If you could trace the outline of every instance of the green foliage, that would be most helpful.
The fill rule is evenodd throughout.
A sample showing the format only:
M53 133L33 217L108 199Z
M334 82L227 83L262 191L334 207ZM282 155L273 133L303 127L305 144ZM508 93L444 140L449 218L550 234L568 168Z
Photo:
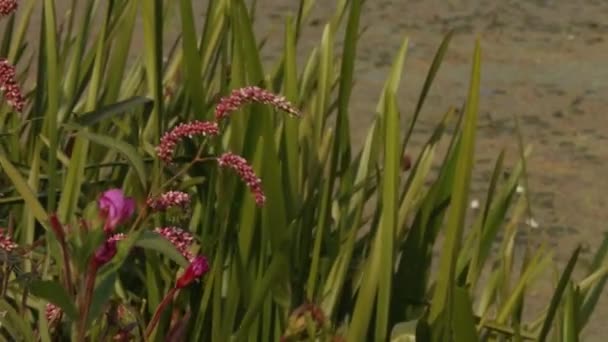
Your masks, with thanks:
M54 2L29 0L7 19L0 51L33 82L24 84L27 106L21 115L2 105L0 115L0 223L21 247L1 255L0 330L4 339L31 341L57 336L66 340L108 340L125 330L135 339L163 340L167 336L184 341L275 341L334 340L361 341L465 341L577 339L590 319L608 277L607 242L602 245L581 282L573 278L580 247L556 281L553 297L536 320L522 321L527 291L552 261L550 250L514 244L523 215L531 208L527 197L516 194L517 184L526 183L526 151L522 143L520 160L503 180L505 153L498 150L496 164L481 211L468 211L478 112L482 51L479 42L474 45L467 100L461 113L450 107L409 167L402 162L427 96L450 43L451 33L440 43L412 116L403 116L397 101L408 44L407 37L397 53L361 150L353 151L349 115L363 0L341 1L307 60L297 62L296 50L314 0L302 0L296 16L286 16L282 54L269 73L264 67L252 25L255 3L249 6L242 0L209 0L202 28L197 30L191 1L73 1L64 23L57 20ZM155 149L164 133L182 122L213 119L217 102L234 90L251 84L283 95L304 113L296 119L261 103L243 106L219 123L219 137L184 141L172 165L161 162ZM138 202L135 217L121 230L127 235L110 263L92 273L91 263L103 242L97 199L107 188L121 188ZM196 251L210 258L210 272L200 281L178 291L174 281L185 275L189 264L177 248L151 229L163 226L179 226L193 234L200 245ZM233 176L214 167L215 157L227 150L246 158L261 179L267 202L260 209L246 187ZM188 208L153 215L145 200L169 190L185 191L192 197ZM34 10L41 10L39 42L23 40ZM58 325L44 319L46 302L55 304L65 312ZM165 27L179 21L180 41L163 41ZM137 21L143 25L144 47L135 51L131 46ZM70 233L64 244L50 220L54 212ZM442 243L437 270L433 270L433 252ZM513 258L520 248L527 252L520 265ZM91 281L92 297L86 298L87 281ZM342 51L333 44L344 35ZM439 144L450 145L440 156Z

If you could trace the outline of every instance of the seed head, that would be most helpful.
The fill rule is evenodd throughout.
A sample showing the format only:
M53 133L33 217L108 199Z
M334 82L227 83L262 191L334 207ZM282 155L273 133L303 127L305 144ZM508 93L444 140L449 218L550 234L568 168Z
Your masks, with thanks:
M14 12L18 7L18 1L16 0L0 0L0 16L7 16Z
M215 111L216 120L219 121L228 116L234 111L249 103L258 103L270 105L277 109L285 112L296 117L300 115L299 110L297 109L283 97L272 93L264 89L254 86L245 87L233 90L230 95L223 97L217 105Z
M6 252L10 252L16 249L18 246L7 233L6 233L4 228L0 228L0 249L5 251Z
M53 325L60 321L62 313L62 312L61 308L51 303L47 303L45 307L45 315L49 325Z
M154 211L164 211L172 207L180 207L185 208L190 202L190 198L189 194L183 192L177 191L169 191L164 193L157 197L152 197L147 199L147 203L148 207Z
M155 228L155 232L161 235L174 245L176 248L188 261L192 261L194 259L194 255L189 250L192 245L194 238L191 233L176 227L169 226L171 227L161 227Z
M4 92L4 97L7 103L16 111L21 112L23 109L25 102L20 88L16 81L16 74L15 67L11 64L5 58L0 58L0 91ZM0 3L0 14L4 8L2 4L7 3L5 1Z
M174 152L179 142L186 137L191 138L198 135L207 136L214 136L218 134L218 127L215 122L199 121L193 121L186 123L182 123L178 125L171 130L167 132L161 137L160 142L156 149L157 154L162 161L168 164L172 162Z
M218 163L220 167L225 167L232 168L247 185L254 196L256 204L260 207L264 205L266 198L263 191L260 178L257 177L253 169L243 157L234 154L230 152L222 154L218 159Z

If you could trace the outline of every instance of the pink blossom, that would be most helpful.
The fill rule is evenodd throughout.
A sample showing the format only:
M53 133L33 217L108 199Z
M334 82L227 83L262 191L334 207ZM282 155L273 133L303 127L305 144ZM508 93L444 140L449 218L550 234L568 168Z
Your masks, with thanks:
M16 80L16 74L15 67L9 63L6 59L0 58L0 91L4 92L4 97L7 103L17 111L20 112L22 111L25 103L21 90ZM0 2L0 11L2 11L2 5Z
M18 246L6 232L5 234L5 228L0 228L0 250L4 250L6 252L10 252L16 249Z
M169 191L157 197L152 198L148 198L147 203L148 207L155 211L164 211L172 207L180 207L185 208L190 202L190 196L186 193L178 191Z
M97 268L102 266L107 263L116 255L117 251L117 242L123 240L126 236L123 234L114 234L107 239L95 252L93 261Z
M196 280L206 274L209 270L209 265L206 257L202 256L198 256L192 260L190 264L186 269L184 273L178 279L176 283L176 288L183 288L188 286Z
M102 217L106 220L104 226L104 231L108 234L115 230L117 226L127 221L133 214L135 210L135 201L129 197L125 197L121 189L110 189L103 193L102 197L99 199L98 203L101 214Z
M233 90L230 95L223 97L217 105L215 111L215 116L217 121L227 117L232 112L240 108L247 103L258 103L270 105L277 109L285 112L296 117L300 115L299 110L297 109L283 97L272 93L264 89L254 86L245 87Z
M159 145L156 148L156 153L163 162L167 163L171 163L177 146L179 142L186 137L193 138L191 137L199 135L206 136L214 136L219 133L218 126L215 122L199 121L192 121L194 122L181 123L168 132L167 132L161 137Z
M5 16L9 15L15 11L18 7L18 1L16 0L0 0L0 16Z
M61 320L62 312L61 308L51 303L47 303L45 307L45 315L49 325L53 325Z
M174 245L179 252L189 261L193 261L194 257L192 253L189 250L192 245L194 238L191 233L181 229L177 227L161 227L153 229L155 232L161 235Z
M247 185L254 196L256 204L260 207L264 205L266 198L263 191L260 178L257 177L253 169L243 157L234 154L230 152L222 154L218 159L218 163L220 167L227 167L232 168Z

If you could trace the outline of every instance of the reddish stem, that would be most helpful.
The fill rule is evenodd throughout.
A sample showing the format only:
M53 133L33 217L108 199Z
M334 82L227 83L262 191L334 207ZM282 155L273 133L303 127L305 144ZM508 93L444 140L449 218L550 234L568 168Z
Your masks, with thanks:
M95 259L96 258L92 258L90 263L90 267L89 272L86 279L85 292L83 300L81 304L80 313L80 322L78 332L78 341L84 341L86 331L86 327L87 317L89 313L89 309L92 297L97 271L99 266Z
M178 287L173 287L165 296L161 302L158 306L154 314L152 319L149 323L146 329L145 334L146 340L148 340L159 320L162 313L166 307L172 300L175 294L178 290Z

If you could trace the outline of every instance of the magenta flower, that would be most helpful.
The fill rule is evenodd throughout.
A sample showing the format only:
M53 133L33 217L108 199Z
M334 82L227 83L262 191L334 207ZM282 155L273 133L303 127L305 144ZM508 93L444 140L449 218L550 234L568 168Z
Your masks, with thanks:
M18 7L18 1L16 0L0 0L0 14L1 16L5 16L9 15L15 11Z
M230 95L223 97L217 105L215 111L216 120L219 121L228 116L234 111L249 103L258 103L270 105L277 109L285 112L296 117L300 115L299 110L295 107L283 97L272 93L264 89L253 86L246 87L233 90Z
M176 288L183 288L188 286L196 280L200 278L204 275L209 271L209 265L206 257L202 256L198 256L192 260L190 264L186 269L184 273L178 279L176 283Z
M116 255L117 251L117 242L125 238L125 234L114 234L107 239L95 252L93 262L95 263L95 267L98 268L106 264Z
M191 137L199 135L206 136L214 136L219 133L218 126L215 122L199 121L192 121L194 122L183 123L179 124L171 130L167 132L161 137L159 145L156 148L156 152L159 158L164 162L168 164L172 162L173 155L179 142L186 137L193 138Z
M256 204L260 207L264 205L266 198L263 191L260 178L257 177L253 169L243 157L234 154L230 152L222 154L218 159L218 163L220 167L225 167L232 168L247 185L254 196Z
M21 89L17 83L16 78L16 74L15 67L9 63L6 59L0 57L0 91L4 92L4 97L7 103L16 111L21 112L25 104ZM0 13L2 12L3 6L0 2Z
M193 235L189 232L181 229L177 227L161 227L153 229L155 232L161 235L174 245L176 248L188 261L192 261L194 257L192 253L189 250L193 243L194 239Z
M125 197L121 189L110 189L103 193L102 197L99 199L98 203L101 214L102 217L106 220L104 226L104 231L108 234L114 231L117 226L127 221L133 214L135 210L135 201L129 197Z
M17 248L18 246L6 232L5 234L5 228L0 228L0 250L4 250L6 252L11 252Z
M172 207L180 207L185 208L190 202L190 196L186 193L178 191L169 191L157 197L147 199L146 203L151 210L156 211L164 211Z

